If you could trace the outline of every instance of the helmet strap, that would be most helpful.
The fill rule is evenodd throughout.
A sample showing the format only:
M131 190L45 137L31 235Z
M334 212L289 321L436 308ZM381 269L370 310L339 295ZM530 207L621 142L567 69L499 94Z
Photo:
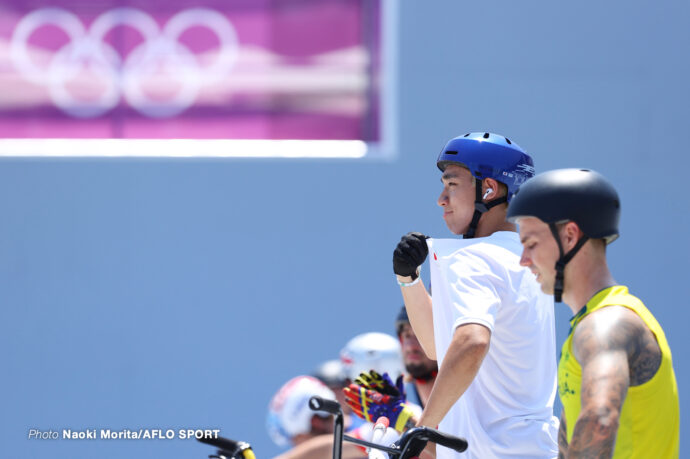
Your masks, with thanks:
M575 255L580 249L589 239L585 234L579 239L574 247L565 255L563 249L558 232L558 230L555 223L549 223L549 227L557 243L559 250L559 258L555 265L556 273L554 287L554 302L561 302L564 288L564 272L565 266Z
M467 232L463 236L464 239L474 238L479 221L483 213L500 204L507 202L507 196L503 196L488 202L483 202L482 193L482 180L476 180L476 187L475 210Z

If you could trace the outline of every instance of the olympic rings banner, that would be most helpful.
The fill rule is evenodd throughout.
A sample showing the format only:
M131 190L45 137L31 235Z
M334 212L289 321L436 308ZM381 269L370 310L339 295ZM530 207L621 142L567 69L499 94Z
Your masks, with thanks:
M0 4L0 138L193 139L295 139L379 141L381 134L381 9L380 0L109 0L55 0L51 2L27 0L6 0Z

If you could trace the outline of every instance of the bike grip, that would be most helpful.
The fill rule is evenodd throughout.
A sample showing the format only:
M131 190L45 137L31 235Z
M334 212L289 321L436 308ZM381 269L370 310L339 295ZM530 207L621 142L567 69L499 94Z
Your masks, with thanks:
M454 450L460 453L465 451L468 447L468 442L463 438L458 437L444 433L432 428L426 428L429 440L437 444Z
M239 450L250 448L248 444L244 442L240 442L232 440L219 436L216 438L196 438L199 442L211 445L221 449L226 450L235 454Z
M309 406L311 410L316 411L324 411L336 415L341 413L341 409L340 405L337 401L333 400L325 399L319 396L312 396L309 400Z

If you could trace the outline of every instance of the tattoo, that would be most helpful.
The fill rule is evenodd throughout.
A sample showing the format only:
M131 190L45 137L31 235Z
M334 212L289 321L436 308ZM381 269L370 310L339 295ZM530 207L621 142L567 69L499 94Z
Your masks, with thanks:
M565 412L563 411L560 418L560 424L558 436L558 442L559 452L558 459L565 459L568 453L568 449L567 432Z
M628 346L635 331L631 323L621 319L625 312L620 308L607 307L589 315L580 322L575 330L573 340L574 352L582 368L582 379L580 395L581 409L574 427L571 442L568 448L568 457L579 458L610 458L614 450L619 418L629 385Z
M576 355L579 362L589 352L598 352L613 349L622 349L626 351L628 361L629 385L636 386L646 383L655 375L661 364L662 354L655 336L638 315L630 309L620 306L612 306L600 310L595 314L598 318L594 324L591 323L577 330L581 336L579 350L576 354L583 354L582 356ZM589 340L596 347L590 350Z
M567 454L568 458L604 458L608 459L612 457L614 452L617 427L617 422L607 426L601 422L599 416L580 416L577 421L571 443L568 447Z
M567 450L567 457L588 458L610 458L614 451L620 413L629 387L642 384L650 380L658 370L661 363L661 352L655 337L639 316L631 309L620 306L610 306L601 309L584 318L575 329L573 340L574 353L582 368L581 401L581 410L574 428L572 438Z
M629 358L630 386L637 386L648 382L656 373L661 365L662 355L659 345L654 334L643 324L643 329L634 335L634 339L630 344L628 352Z

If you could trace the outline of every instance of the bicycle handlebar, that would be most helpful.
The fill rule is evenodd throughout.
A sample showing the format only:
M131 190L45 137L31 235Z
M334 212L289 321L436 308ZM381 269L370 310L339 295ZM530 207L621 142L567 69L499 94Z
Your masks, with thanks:
M337 401L325 399L319 396L312 396L309 400L309 406L312 411L324 411L329 413L335 415L334 424L333 459L341 459L342 453L342 445L344 425L343 414L340 405Z
M324 411L334 415L342 413L340 405L337 401L333 400L325 399L319 396L312 396L309 400L309 406L311 410L316 411Z
M437 444L454 450L458 452L463 452L468 448L468 443L465 439L441 432L431 427L422 426L420 427L415 427L402 434L399 442L401 445L405 445L403 451L412 440L417 438L421 440L430 441Z
M403 433L397 443L403 448L399 450L394 448L376 444L348 436L344 436L345 440L363 446L376 448L393 455L398 455L403 458L412 440L418 439L424 441L430 441L437 444L454 450L458 452L463 452L468 448L468 443L465 439L441 432L436 429L429 427L422 426L420 427L415 427ZM309 407L314 411L324 411L333 414L342 416L341 406L337 401L324 399L318 396L312 396L309 400ZM342 442L342 430L336 437L341 436L335 443ZM342 423L342 419L336 419L336 424Z
M217 438L197 438L198 441L218 448L231 457L242 457L246 459L254 459L254 454L249 443L231 440L223 437L218 436Z
M357 444L364 447L375 448L387 453L392 456L406 457L405 453L412 440L418 439L425 441L430 441L437 444L454 450L458 452L465 452L469 444L465 439L441 432L434 428L422 426L413 428L402 434L398 442L402 448L377 444L364 440L344 435L344 439L349 442Z

